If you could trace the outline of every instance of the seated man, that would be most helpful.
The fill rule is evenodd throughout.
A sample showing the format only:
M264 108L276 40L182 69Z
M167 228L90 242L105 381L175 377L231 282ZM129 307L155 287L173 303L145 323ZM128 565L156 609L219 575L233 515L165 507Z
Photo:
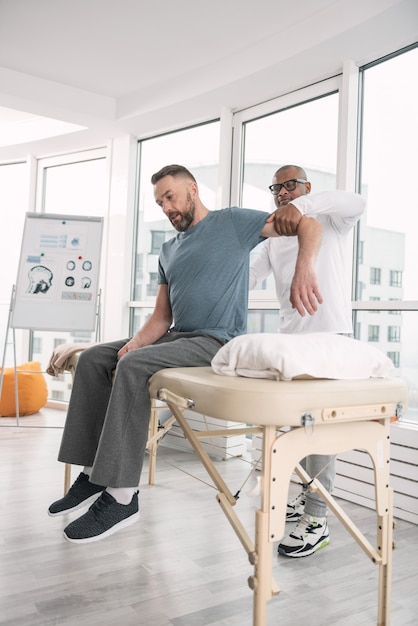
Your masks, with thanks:
M96 345L83 352L79 359L59 454L60 462L79 465L84 468L66 496L49 506L49 515L61 515L91 504L90 510L64 528L64 536L71 542L90 542L101 539L134 522L138 517L138 488L148 434L150 412L149 379L158 370L170 367L207 366L221 346L230 339L245 332L247 315L249 251L268 236L296 235L299 242L298 268L295 274L292 302L300 314L315 313L321 300L314 270L314 262L320 242L322 228L316 220L301 217L292 230L273 214L235 207L210 212L201 202L195 177L184 166L172 165L163 168L152 176L155 199L179 234L163 244L159 258L159 287L154 311L144 325L132 338Z
M284 223L288 223L290 233L303 215L316 218L323 228L323 237L316 263L316 269L320 283L323 302L315 316L302 316L291 306L290 299L293 275L298 250L293 239L269 239L262 244L259 256L252 262L250 270L250 290L273 272L280 307L279 320L279 331L286 333L328 332L351 335L352 331L352 319L350 286L347 280L350 256L349 238L366 205L361 195L340 191L327 191L310 195L311 185L304 170L300 166L286 165L277 170L270 187L275 203ZM278 548L279 554L290 557L308 556L329 543L329 533L326 517L327 507L319 495L302 491L293 502L289 503L286 517L288 522L297 522L297 525L287 538L282 540ZM328 491L332 491L335 475L335 459L331 456L311 455L302 461L302 465L311 477L317 477Z

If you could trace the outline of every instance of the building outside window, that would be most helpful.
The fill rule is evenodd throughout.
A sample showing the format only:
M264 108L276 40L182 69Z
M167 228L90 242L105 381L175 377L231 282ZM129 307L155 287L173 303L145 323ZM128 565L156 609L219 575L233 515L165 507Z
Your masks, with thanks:
M399 352L399 356L392 359L399 369L397 374L407 382L409 390L408 410L402 418L402 422L418 422L418 294L418 282L415 277L418 264L418 248L416 244L416 232L410 225L416 210L411 205L411 195L407 185L397 185L395 214L388 200L387 185L401 165L402 179L406 181L415 179L418 168L418 154L415 147L418 143L418 126L417 121L418 95L410 77L418 74L418 47L414 46L360 69L360 89L362 104L361 133L359 147L359 171L361 191L367 198L366 214L361 219L358 238L363 242L362 263L357 259L357 280L363 283L363 290L357 290L357 299L362 301L362 310L357 310L354 302L356 328L368 328L368 340L375 340L376 336L373 318L375 311L364 310L364 305L374 297L380 297L382 304L380 323L382 330L377 347L390 354ZM402 345L400 351L388 350L387 343L399 343L402 335ZM395 314L401 319L397 325L389 324ZM394 301L398 304L395 309L385 305ZM395 98L392 85L397 84Z
M380 331L380 327L377 325L369 325L368 328L368 341L371 342L377 342L379 341Z
M158 273L154 272L150 272L149 275L149 282L147 288L147 295L150 296L156 297L158 288Z
M381 269L372 267L371 269L370 267L370 284L375 285L380 285L381 283Z
M158 255L160 251L162 243L166 240L166 231L162 231L152 230L151 233L151 247L150 254L156 254Z
M234 186L237 197L232 200L241 206L272 211L276 209L271 193L268 188L277 169L286 164L300 165L305 168L313 192L336 189L336 175L339 97L338 90L339 81L331 81L318 88L304 90L293 95L293 102L290 95L267 104L258 106L235 115L234 128L236 129L233 162L236 168L242 170L241 177ZM248 332L277 332L279 312L273 277L271 273L263 283L250 293L249 301ZM258 253L258 247L251 252L251 258L255 258ZM298 141L295 142L295 128L298 128ZM280 136L280 142L271 140Z
M389 281L390 286L398 287L402 287L402 272L397 270L390 270L390 283Z
M387 356L392 360L394 367L399 368L400 366L400 352L398 351L393 351L391 352L387 352Z
M33 349L34 353L42 354L42 338L38 337L34 337L33 342Z
M400 342L400 338L401 330L399 326L389 326L387 330L387 338L388 342Z

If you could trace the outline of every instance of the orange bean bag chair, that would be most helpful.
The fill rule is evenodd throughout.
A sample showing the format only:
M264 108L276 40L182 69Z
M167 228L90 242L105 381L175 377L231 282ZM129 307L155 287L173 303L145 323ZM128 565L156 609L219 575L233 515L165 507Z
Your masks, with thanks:
M17 366L19 412L19 416L30 415L36 413L46 404L48 396L47 384L39 362L33 361ZM16 416L14 368L4 368L3 384L0 401L0 417L5 417Z

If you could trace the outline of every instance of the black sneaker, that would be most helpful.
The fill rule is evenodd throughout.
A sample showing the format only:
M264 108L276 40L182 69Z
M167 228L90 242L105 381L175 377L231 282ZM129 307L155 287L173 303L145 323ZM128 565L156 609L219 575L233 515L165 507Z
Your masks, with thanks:
M72 522L64 529L64 536L68 541L76 543L87 543L100 540L135 522L139 518L138 491L134 493L130 504L126 505L120 504L105 490L84 515Z
M51 516L56 516L66 514L77 510L82 507L91 505L99 496L105 487L90 482L87 474L81 472L78 477L65 496L51 504L48 510L48 514Z

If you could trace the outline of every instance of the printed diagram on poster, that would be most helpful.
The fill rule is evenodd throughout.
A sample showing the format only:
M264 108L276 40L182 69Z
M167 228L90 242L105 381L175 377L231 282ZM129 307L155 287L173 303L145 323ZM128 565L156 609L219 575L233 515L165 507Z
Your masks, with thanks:
M12 317L12 326L16 328L59 330L95 330L96 315L103 218L55 215L49 214L27 213L25 223Z

